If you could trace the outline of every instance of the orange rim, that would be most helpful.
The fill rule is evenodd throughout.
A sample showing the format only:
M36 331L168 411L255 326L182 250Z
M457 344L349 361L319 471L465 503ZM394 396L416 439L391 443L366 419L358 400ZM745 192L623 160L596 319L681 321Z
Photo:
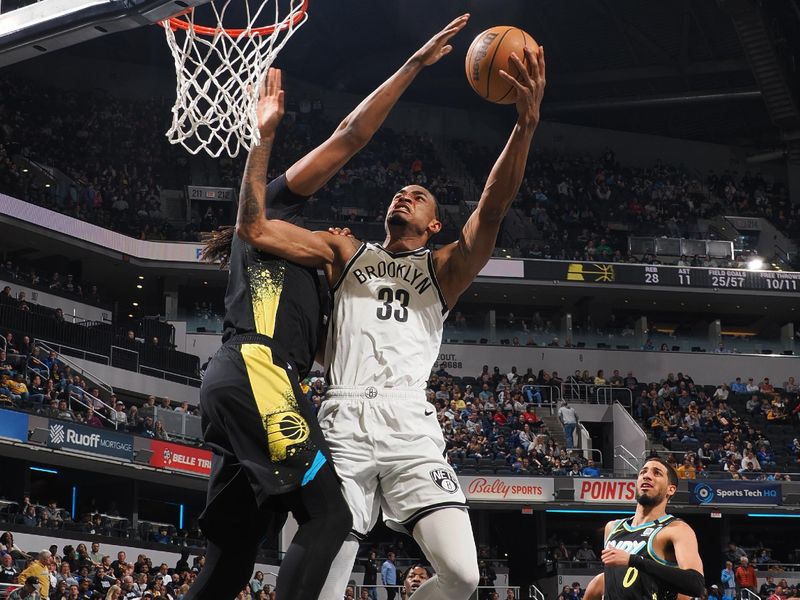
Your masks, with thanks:
M200 35L212 37L221 31L225 31L230 37L237 37L243 34L250 35L258 34L263 36L272 34L278 26L274 25L262 27L246 29L239 28L235 29L220 27L210 27L193 24L181 17L194 11L194 8L190 8L175 16L161 22L161 24L168 23L173 30L180 29L186 31L192 30ZM308 0L304 0L297 13L292 18L291 23L287 23L280 26L280 30L286 30L291 26L295 26L302 21L306 14L308 6Z

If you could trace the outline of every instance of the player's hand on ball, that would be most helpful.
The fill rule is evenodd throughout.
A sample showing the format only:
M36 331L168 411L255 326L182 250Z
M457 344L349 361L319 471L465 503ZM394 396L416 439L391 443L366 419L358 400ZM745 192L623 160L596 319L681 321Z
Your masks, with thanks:
M630 555L629 553L616 548L605 548L601 554L601 559L604 565L615 567L627 567L629 563Z
M462 29L467 24L470 14L464 14L451 22L445 28L435 35L421 48L412 56L411 61L418 62L425 67L433 64L452 51L452 46L448 44L449 40Z
M329 227L328 232L334 235L348 237L353 238L354 236L350 228L346 227L342 228L336 227Z
M525 58L524 63L516 53L512 53L509 63L509 71L501 70L499 74L515 88L515 102L519 117L525 124L536 126L540 119L540 108L546 84L544 50L540 45L535 51L529 48L524 48ZM511 75L508 71L515 72L517 77Z
M257 108L258 126L262 137L273 136L284 114L284 93L281 82L281 69L270 68L260 90Z

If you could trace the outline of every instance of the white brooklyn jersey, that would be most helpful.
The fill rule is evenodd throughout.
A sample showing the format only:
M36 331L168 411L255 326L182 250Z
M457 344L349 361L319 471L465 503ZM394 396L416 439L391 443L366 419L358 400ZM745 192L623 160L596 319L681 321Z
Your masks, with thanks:
M325 356L329 381L334 386L404 387L423 390L439 351L447 308L436 279L430 250L424 248L411 252L391 253L376 243L364 243L348 263L343 274L333 289L333 302Z

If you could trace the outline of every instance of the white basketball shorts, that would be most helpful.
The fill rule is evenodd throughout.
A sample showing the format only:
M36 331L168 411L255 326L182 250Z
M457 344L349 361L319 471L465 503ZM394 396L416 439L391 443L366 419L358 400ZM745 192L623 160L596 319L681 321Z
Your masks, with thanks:
M366 387L357 388L332 386L319 411L320 426L330 448L336 470L342 480L343 492L353 514L353 533L357 536L366 536L377 521L381 508L387 525L396 530L410 534L420 518L429 512L450 507L466 508L466 501L455 473L444 457L445 443L434 407L427 402L423 392L409 389Z

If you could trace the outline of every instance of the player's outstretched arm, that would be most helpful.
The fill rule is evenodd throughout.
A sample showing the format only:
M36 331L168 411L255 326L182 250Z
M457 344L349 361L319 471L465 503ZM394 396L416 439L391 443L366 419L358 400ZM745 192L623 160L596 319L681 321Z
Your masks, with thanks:
M489 175L477 207L465 224L458 241L443 248L437 252L437 275L449 306L453 306L460 295L471 283L492 255L501 224L519 190L523 179L531 142L540 118L540 108L545 86L545 64L543 47L536 50L525 48L526 65L513 53L509 64L516 71L521 82L504 71L499 72L515 89L518 118L510 137Z
M260 145L252 147L247 159L240 194L236 226L236 234L249 244L261 250L306 266L317 267L335 263L337 257L348 256L353 252L354 241L349 237L324 233L315 234L303 228L281 221L267 219L265 211L267 186L266 179L268 163L275 133L284 113L284 93L281 86L281 72L277 69L270 69L261 91L257 110L261 137Z
M357 153L368 143L381 126L391 110L404 92L423 68L433 64L453 50L448 41L466 25L470 15L466 14L454 20L429 40L425 45L412 55L404 65L357 106L340 124L332 136L289 168L286 174L288 188L297 195L310 196L320 189Z

